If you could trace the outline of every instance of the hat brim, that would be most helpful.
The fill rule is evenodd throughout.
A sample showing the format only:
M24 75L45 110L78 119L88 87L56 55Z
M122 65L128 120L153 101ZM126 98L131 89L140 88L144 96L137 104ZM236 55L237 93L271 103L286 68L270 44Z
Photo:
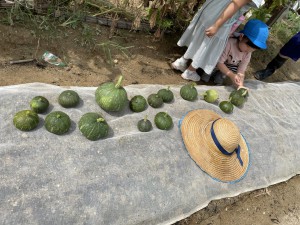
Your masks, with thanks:
M241 134L240 143L240 156L243 162L243 167L240 163L235 153L229 156L222 153L215 145L213 141L211 136L205 134L205 128L211 124L215 120L222 117L212 111L208 110L193 110L185 115L181 122L180 127L182 136L185 146L191 157L201 169L215 179L219 181L226 182L236 182L243 178L245 175L249 166L249 150L246 142L243 136Z
M248 37L246 38L249 38L252 43L261 49L267 49L267 44L259 41L257 40L256 39L256 38L249 36L251 35L245 34L245 31L243 30L239 32L243 34L246 36Z

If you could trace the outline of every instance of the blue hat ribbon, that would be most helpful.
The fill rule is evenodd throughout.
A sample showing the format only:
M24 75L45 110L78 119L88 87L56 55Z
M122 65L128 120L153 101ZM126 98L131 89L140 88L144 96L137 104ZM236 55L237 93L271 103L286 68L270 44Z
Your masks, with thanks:
M214 142L217 147L223 154L227 155L231 155L235 152L236 152L238 160L239 160L241 166L243 166L243 162L240 156L240 148L239 144L238 146L234 151L230 153L225 150L222 146L218 140L216 136L213 128L214 124L217 120L220 120L218 119L216 120L212 123L211 130L210 130L212 138Z

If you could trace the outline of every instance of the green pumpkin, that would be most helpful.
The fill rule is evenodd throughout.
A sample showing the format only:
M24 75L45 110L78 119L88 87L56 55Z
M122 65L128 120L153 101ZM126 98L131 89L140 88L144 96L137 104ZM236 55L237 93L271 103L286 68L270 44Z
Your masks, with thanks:
M31 110L23 110L18 112L14 115L13 122L14 126L18 129L22 131L29 131L34 129L38 126L39 122L39 118L37 113Z
M229 99L229 101L234 105L238 107L242 106L243 105L245 101L245 97L243 97L238 91L234 91L230 94Z
M46 130L52 133L59 135L66 133L69 129L71 125L71 121L69 117L66 113L59 111L55 111L48 114L45 119L45 126Z
M182 86L180 90L180 94L182 98L188 101L195 101L197 99L198 93L196 88L195 87L196 83L192 82L194 83L185 84L187 85Z
M58 100L59 104L65 108L67 108L76 107L78 104L80 100L79 96L75 91L71 90L67 90L65 91L64 91L59 95Z
M170 87L166 88L168 89L160 89L157 94L158 96L162 98L163 102L168 103L172 102L173 98L174 100L174 95L172 91L171 92Z
M150 132L148 131L152 130L152 125L151 121L148 120L146 115L145 118L139 121L138 122L137 126L139 130L139 131L144 132Z
M100 114L91 112L83 115L80 119L78 124L80 132L88 139L94 141L107 136L108 135L109 127L107 123L103 117Z
M150 94L147 99L149 105L154 108L158 108L162 106L163 104L163 99L156 94Z
M167 130L171 129L173 125L173 121L171 117L165 112L160 112L155 115L155 119L154 120L155 124L157 127L158 128L162 130Z
M107 82L100 85L97 89L95 93L95 95L96 101L100 107L106 111L118 112L119 111L123 110L126 105L128 104L127 92L126 91L121 85L124 76L120 76L116 84L112 82Z
M142 96L141 95L137 95L135 96L130 100L129 105L130 109L134 112L140 112L144 111L147 107L147 103L146 99Z
M233 104L231 102L227 101L224 101L220 102L219 106L222 111L228 114L232 113L234 108Z
M204 100L209 103L214 103L216 100L217 102L217 100L219 96L217 91L213 89L209 89L211 90L208 90L204 93L203 94Z
M46 112L49 106L49 102L45 97L41 96L37 96L33 98L30 102L30 106L33 111L37 113L42 113Z

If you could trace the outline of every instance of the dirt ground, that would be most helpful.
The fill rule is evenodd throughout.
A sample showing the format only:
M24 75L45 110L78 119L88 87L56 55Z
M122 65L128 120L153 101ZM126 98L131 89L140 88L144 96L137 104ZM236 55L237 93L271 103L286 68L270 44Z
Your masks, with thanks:
M63 28L53 31L40 31L33 28L24 28L24 26L8 26L0 24L0 86L36 82L40 82L63 86L97 86L103 82L114 80L118 75L123 74L125 78L124 85L137 84L183 84L187 82L181 79L180 74L171 70L168 63L184 53L184 49L175 46L180 34L169 33L164 36L161 41L153 40L153 35L145 32L133 32L126 30L117 30L109 40L109 28L89 24L90 30L97 30L98 34L94 36L87 35L82 28L74 29L67 29ZM258 190L235 197L213 201L205 208L185 219L176 223L176 225L192 225L196 224L207 225L252 225L260 224L264 225L273 224L295 225L300 223L300 177L296 176L288 181L264 189ZM246 79L253 79L253 72L264 67L272 57L276 55L281 44L276 39L271 37L269 41L269 47L267 51L259 51L254 53L246 75ZM17 64L11 65L9 61L35 58L39 59L46 50L52 52L70 65L64 68L48 65L44 68L40 68L34 63ZM300 81L300 63L289 60L284 66L272 76L265 82ZM106 46L105 48L93 48L95 43ZM124 55L120 49L123 47L128 47ZM118 43L117 47L113 47L114 43ZM199 81L199 85L204 84Z

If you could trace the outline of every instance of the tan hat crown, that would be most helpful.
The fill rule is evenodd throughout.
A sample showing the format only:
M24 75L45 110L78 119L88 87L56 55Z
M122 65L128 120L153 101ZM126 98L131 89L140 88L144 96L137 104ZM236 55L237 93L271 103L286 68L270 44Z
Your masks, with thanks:
M213 131L217 139L220 144L228 153L232 153L237 148L239 143L240 143L241 137L240 132L238 128L234 123L227 119L223 118L222 118L215 121L212 121L211 126L207 126L206 128L208 132L206 130L206 134L211 136L211 129L213 129Z
M180 122L180 127L182 136L185 146L191 157L201 169L217 180L227 182L235 182L240 180L246 173L248 169L250 157L249 152L249 148L244 138L235 124L229 120L221 117L212 111L208 110L199 109L188 112Z

